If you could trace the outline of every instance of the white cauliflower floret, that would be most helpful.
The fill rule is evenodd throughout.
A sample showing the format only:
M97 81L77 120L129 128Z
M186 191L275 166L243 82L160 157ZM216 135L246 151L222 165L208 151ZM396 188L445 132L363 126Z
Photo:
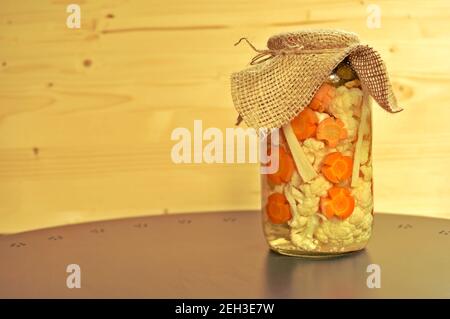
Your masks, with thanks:
M319 217L316 215L314 215L308 218L307 227L305 233L309 238L312 238L314 233L317 228L319 224Z
M350 139L345 139L336 146L337 151L341 152L343 155L348 156L352 156L353 154L354 145Z
M360 218L359 225L354 225L350 219L342 221L334 220L336 219L324 221L316 230L314 237L324 244L330 244L341 248L349 245L367 241L369 239L371 232L371 227L372 215L370 214L364 215L361 219L361 215L357 211L358 220Z
M296 200L297 202L301 200L304 196L302 192L291 184L292 188L291 186L290 191L293 196Z
M289 226L293 229L304 229L307 223L308 219L308 217L298 215L290 221L288 222Z
M300 186L300 190L308 197L312 197L316 196L321 197L326 195L328 190L331 188L332 184L328 181L321 175L320 175L309 184L304 184Z
M327 221L322 224L324 233L326 234L329 239L340 240L348 239L348 238L352 237L353 230L355 229L355 226L346 221L328 220L330 221Z
M335 96L328 107L328 111L334 116L338 118L345 117L351 110L352 104L351 97L349 92L350 90L344 86L341 86L337 88L335 92Z
M290 221L288 221L289 226L292 228L301 228L305 226L306 224L307 218L302 216L306 215L301 211L297 205L297 201L301 200L302 195L300 191L299 191L294 187L290 184L286 186L285 191L284 193L289 204L291 209L292 217Z
M320 166L325 156L330 153L337 151L337 148L331 148L325 147L325 143L321 141L314 138L307 138L303 143L303 149L309 161L312 163L315 170L318 171L320 170ZM344 145L351 151L344 153L344 155L352 156L352 150L353 145L349 139L349 145ZM339 145L343 145L342 143Z
M322 227L319 227L316 231L315 236L319 241L325 244L328 243L328 238L325 234Z
M352 139L354 139L357 133L357 132L359 125L359 121L356 119L351 115L350 115L346 117L342 119L341 119L344 124L344 126L346 129L348 133L348 137Z
M297 210L300 215L305 216L310 216L315 214L319 209L319 204L320 198L318 197L304 197L299 203L297 206Z
M353 139L357 133L358 127L358 121L353 116L355 111L361 104L363 95L362 91L358 88L351 88L349 89L344 86L340 86L340 87L336 89L336 95L329 106L329 110L335 117L339 119L343 122L348 134L348 138Z
M319 198L315 196L307 196L303 193L297 189L293 187L290 188L290 193L289 195L293 197L298 204L295 211L301 216L310 216L317 212L319 207Z
M291 178L290 184L295 187L298 187L300 184L301 186L302 180L298 172L296 171L298 170L294 170L294 172Z
M318 154L325 148L325 144L322 142L314 138L307 138L303 143L302 147L308 159L312 164L316 162L316 157L320 155Z
M270 240L269 242L270 246L275 247L283 246L287 246L291 244L290 243L287 239L283 238L276 238L278 239Z
M353 224L353 225L357 226L362 223L362 222L364 218L364 213L362 209L358 207L355 207L353 212L349 218L348 219L349 223Z
M294 245L304 250L309 251L313 251L316 249L317 245L317 240L310 238L306 236L302 233L292 233L291 236L291 240Z
M314 138L307 138L303 143L303 145L305 152L310 151L314 152L320 150L324 148L325 146L323 142L318 140Z
M288 202L291 204L293 198L298 204L295 209L291 209L296 212L302 216L309 216L313 215L318 212L319 208L320 197L326 195L329 188L331 188L332 184L326 180L323 176L319 176L310 183L312 184L302 184L299 190L290 184L285 190L285 194L288 200Z
M305 202L304 195L297 189L290 184L285 188L285 195L287 199L291 209L292 215L292 219L288 223L291 228L303 228L306 224L308 218L303 216L309 216L311 213L307 210L311 210L311 208L305 209L301 209L302 206L298 205L297 206L297 202ZM312 204L310 203L306 203L305 207L309 207L307 206Z
M320 169L320 167L324 158L329 152L325 149L322 150L317 152L315 158L315 162L314 160L313 166L316 171L319 171Z
M356 205L365 208L369 207L373 205L372 200L372 184L370 181L366 181L362 178L361 177L358 179L357 186L351 190L352 194L355 199L356 203Z
M306 229L304 231L300 232L294 229L291 230L291 240L293 244L305 250L311 251L316 249L318 244L317 240L313 238L314 233L317 228L319 224L318 216L314 215L308 218Z
M368 213L366 214L365 214L364 218L361 224L360 225L361 228L365 230L370 229L371 229L372 224L373 220L373 216L372 213Z
M360 236L361 235L363 231L361 229L357 228L353 233L353 236L356 237Z
M371 229L370 229L366 230L367 231L360 233L362 234L358 236L357 239L358 242L366 242L370 239L371 233Z
M373 221L373 214L372 212L370 213L365 215L365 216L362 223L361 223L360 227L363 231L363 233L366 232L370 232L372 231Z

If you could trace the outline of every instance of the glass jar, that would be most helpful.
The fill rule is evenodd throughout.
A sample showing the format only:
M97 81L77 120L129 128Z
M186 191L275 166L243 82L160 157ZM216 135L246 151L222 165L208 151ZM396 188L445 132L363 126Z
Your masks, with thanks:
M268 148L278 153L278 170L272 174L262 175L262 205L264 234L271 249L285 255L320 257L339 255L360 250L366 246L371 235L373 214L372 156L371 151L372 139L371 108L368 93L361 87L361 83L356 74L345 59L333 71L326 82L322 84L308 106L304 109L288 124L282 127L278 145L272 145L268 138Z

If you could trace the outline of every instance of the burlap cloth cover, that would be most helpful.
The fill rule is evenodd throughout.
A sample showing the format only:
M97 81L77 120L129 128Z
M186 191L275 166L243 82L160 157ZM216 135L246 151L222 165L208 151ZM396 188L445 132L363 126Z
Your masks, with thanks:
M299 32L279 34L271 37L268 41L266 50L256 50L260 53L252 60L251 66L239 72L233 73L231 77L231 88L232 96L236 110L247 125L254 128L279 128L291 120L308 105L320 86L328 77L336 66L348 56L350 64L357 74L363 86L381 107L392 113L402 110L397 104L384 64L379 55L375 50L366 45L360 44L358 36L353 33L335 30L305 30Z

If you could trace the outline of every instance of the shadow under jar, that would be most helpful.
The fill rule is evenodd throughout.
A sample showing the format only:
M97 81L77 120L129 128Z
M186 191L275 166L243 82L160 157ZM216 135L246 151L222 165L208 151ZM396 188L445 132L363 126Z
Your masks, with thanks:
M279 145L270 145L270 137L268 140L270 152L277 152L279 160L278 170L272 174L262 175L262 202L264 234L271 249L279 253L287 255L311 257L327 257L345 254L363 249L368 242L372 232L373 210L372 158L371 150L372 140L371 109L369 96L349 64L343 61L336 68L317 92L307 108L303 110L289 123L280 129Z

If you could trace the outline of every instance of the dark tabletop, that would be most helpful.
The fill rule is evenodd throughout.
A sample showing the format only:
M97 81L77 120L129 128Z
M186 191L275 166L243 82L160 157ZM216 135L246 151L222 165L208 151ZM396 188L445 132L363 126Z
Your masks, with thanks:
M450 298L450 220L383 214L376 214L374 234L366 250L349 256L323 260L315 260L283 256L270 252L263 237L260 212L228 212L156 216L98 222L53 228L0 237L0 297L52 297L69 298L73 297L152 298L306 298L429 297ZM79 264L81 271L81 289L69 289L66 285L67 274L66 267L70 264ZM378 264L381 268L381 288L368 288L366 282L368 275L367 266L371 264Z

